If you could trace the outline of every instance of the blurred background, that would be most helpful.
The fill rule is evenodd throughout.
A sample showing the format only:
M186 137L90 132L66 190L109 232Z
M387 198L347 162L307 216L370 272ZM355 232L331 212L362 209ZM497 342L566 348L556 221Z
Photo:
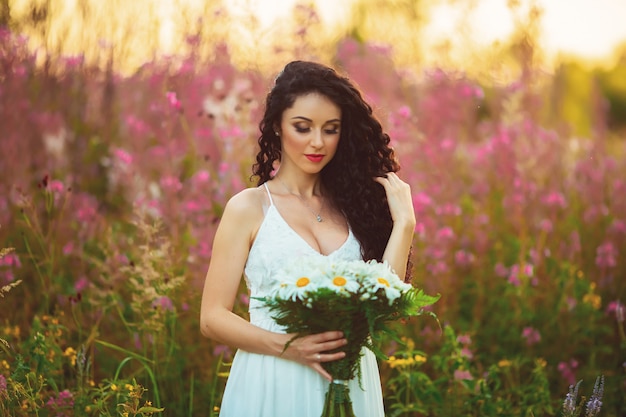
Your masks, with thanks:
M0 0L0 343L0 416L217 415L233 349L201 337L198 326L200 293L211 253L211 242L227 199L245 187L256 185L251 175L265 96L279 70L292 59L316 60L333 66L357 83L390 137L402 165L401 176L411 185L417 220L413 250L414 284L442 297L433 308L441 323L425 318L402 323L404 340L382 343L388 358L379 360L388 416L626 416L626 335L624 329L626 282L626 5L623 0L319 0L315 2L291 0ZM248 294L243 281L234 310L246 317Z

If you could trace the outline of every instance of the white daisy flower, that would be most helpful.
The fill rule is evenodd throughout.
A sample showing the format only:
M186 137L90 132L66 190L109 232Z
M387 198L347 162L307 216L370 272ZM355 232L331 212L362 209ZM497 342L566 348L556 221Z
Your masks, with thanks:
M342 268L337 265L333 265L324 275L323 286L336 292L337 293L348 295L354 293L358 293L361 286L354 273L347 268Z
M363 285L367 292L373 296L381 290L384 290L384 294L390 305L406 291L411 288L410 284L405 283L394 273L386 262L381 263L375 261L371 261L367 264L371 267L368 272L363 278Z
M289 299L293 301L298 300L305 300L308 294L313 292L320 287L321 278L322 272L319 265L311 259L306 258L293 263L287 266L274 277L279 281L279 287L277 291L277 296L282 299Z

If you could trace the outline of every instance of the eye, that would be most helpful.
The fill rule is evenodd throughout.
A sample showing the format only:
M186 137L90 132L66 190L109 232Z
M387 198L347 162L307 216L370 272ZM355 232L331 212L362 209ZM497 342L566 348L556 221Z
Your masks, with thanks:
M326 128L325 133L331 135L340 133L338 128L334 128L332 129L327 129Z
M294 126L296 131L299 133L305 133L309 131L310 129L308 127L296 126L298 125Z

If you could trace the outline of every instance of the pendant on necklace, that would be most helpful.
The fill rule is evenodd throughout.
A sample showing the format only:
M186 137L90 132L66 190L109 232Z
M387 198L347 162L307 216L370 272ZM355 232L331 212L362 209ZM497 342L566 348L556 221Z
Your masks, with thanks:
M318 214L319 215L316 215L317 222L321 222L323 221L322 217Z

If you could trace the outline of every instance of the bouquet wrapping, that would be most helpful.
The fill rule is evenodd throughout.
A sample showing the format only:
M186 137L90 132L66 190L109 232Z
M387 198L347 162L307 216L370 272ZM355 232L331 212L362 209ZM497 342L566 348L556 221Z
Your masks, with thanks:
M321 364L333 377L326 394L322 417L343 416L354 416L348 388L348 381L360 375L360 359L363 346L369 348L380 358L387 358L376 345L385 334L399 341L399 337L390 325L393 321L425 313L435 316L423 308L438 301L439 295L431 296L403 281L391 270L388 264L375 261L333 261L326 258L317 257L300 259L283 269L276 277L280 284L275 292L262 299L272 314L275 321L289 333L296 333L294 338L331 330L341 330L349 343L337 350L345 351L346 356L339 360Z

